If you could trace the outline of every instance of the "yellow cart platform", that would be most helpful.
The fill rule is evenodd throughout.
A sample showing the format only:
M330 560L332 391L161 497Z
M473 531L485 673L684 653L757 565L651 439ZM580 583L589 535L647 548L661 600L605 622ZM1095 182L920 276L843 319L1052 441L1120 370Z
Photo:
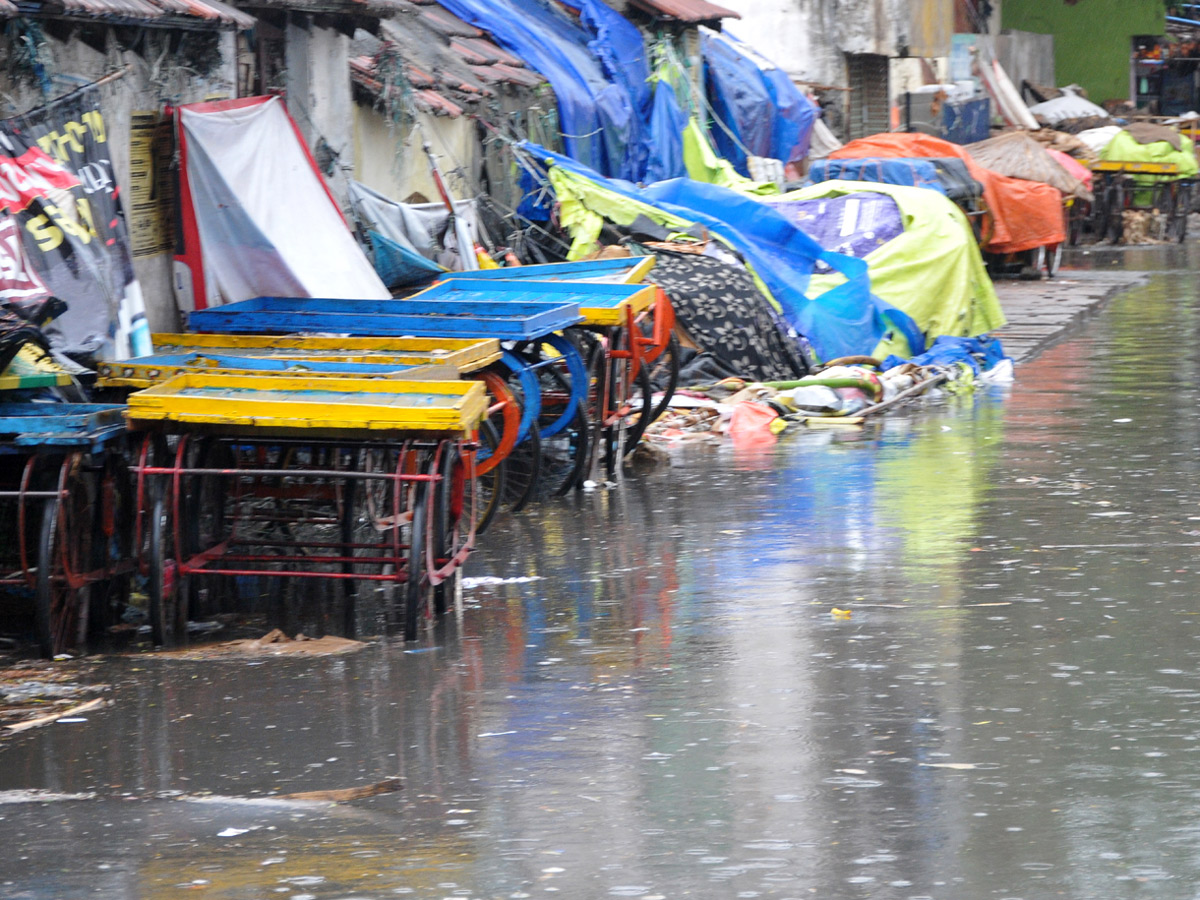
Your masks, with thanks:
M158 333L151 338L158 353L207 352L284 359L304 359L372 363L380 362L407 365L453 365L463 374L477 371L497 361L502 353L497 339L430 338L412 337L321 337L220 334L186 334Z
M257 432L312 434L316 431L337 432L341 437L378 436L380 432L429 432L465 434L475 429L487 410L484 384L473 381L406 381L385 379L285 376L246 376L188 372L129 396L127 416L133 425L148 422L215 426L224 429L253 429Z

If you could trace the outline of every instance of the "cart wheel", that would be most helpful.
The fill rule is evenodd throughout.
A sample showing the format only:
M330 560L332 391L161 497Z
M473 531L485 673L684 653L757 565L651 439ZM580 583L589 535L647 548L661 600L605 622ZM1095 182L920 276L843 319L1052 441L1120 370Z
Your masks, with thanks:
M506 476L504 500L512 512L520 512L535 498L538 492L542 462L541 440L536 425L524 441L516 446L505 462Z
M537 370L542 389L542 410L539 422L541 430L541 462L538 486L538 499L564 495L579 484L588 457L589 429L585 403L576 404L573 416L563 424L559 421L566 408L572 389L569 375L563 366L543 366ZM552 434L546 433L555 428Z
M451 557L459 553L466 543L470 511L469 485L466 479L466 468L456 443L446 443L436 468L441 480L434 482L432 528L434 565L443 570L447 566ZM457 582L461 576L461 566L457 567L434 588L434 605L437 616L445 614L450 599L454 594Z
M87 587L73 589L68 582L68 573L83 574L90 568L90 522L81 526L72 513L89 513L91 504L79 504L75 497L86 492L86 486L79 481L68 485L69 494L62 500L47 500L44 507L39 540L36 586L36 630L42 657L51 658L85 650L86 618L84 611L88 602L89 591Z
M1105 205L1106 217L1104 236L1112 243L1119 243L1123 236L1123 213L1125 209L1126 192L1124 182L1117 179L1108 186Z
M501 504L504 493L507 470L507 460L503 460L488 471L476 476L476 497L478 521L476 527L476 534L482 534L491 523ZM493 452L500 443L500 436L492 422L484 420L479 429L479 443Z
M404 636L405 641L414 641L418 638L420 620L423 615L428 615L431 609L431 586L427 576L425 553L428 507L425 484L416 484L412 494L412 515L405 587Z
M150 488L151 496L147 539L149 567L147 591L152 639L155 646L169 649L179 644L186 635L186 579L177 572L173 529L170 522L169 501L170 480L167 476L153 479Z
M1068 246L1074 247L1078 246L1082 238L1084 223L1090 219L1093 214L1092 205L1083 200L1077 198L1072 206L1067 225L1067 240Z
M1040 274L1044 274L1046 278L1053 278L1059 270L1061 263L1062 243L1049 246L1040 246L1033 251L1033 259L1032 268Z
M527 436L513 447L505 461L506 467L504 501L513 512L518 512L525 508L534 497L539 479L541 460L541 446L538 430L538 419L533 419L529 427ZM523 419L527 409L527 394L519 376L514 373L505 380ZM536 400L540 410L540 395Z
M1177 184L1172 204L1171 211L1166 228L1166 236L1168 240L1181 243L1185 240L1187 231L1187 221L1191 208L1191 185L1186 183Z
M230 478L223 476L185 476L183 493L185 551L187 558L218 545L229 537L228 499L230 494ZM231 582L227 577L192 573L189 577L189 600L196 608L188 611L193 614L204 615L228 611L225 607L230 595ZM235 455L228 443L210 438L194 441L189 449L189 467L229 469L236 467Z
M616 405L610 397L610 408L604 411L597 409L604 382L612 383L614 365L624 365L623 360L610 364L606 361L604 346L597 341L592 347L589 357L589 372L593 373L589 390L589 414L593 421L604 421L631 416L638 410L652 410L652 390L648 371L645 366L640 368L634 382L629 400ZM607 475L610 479L614 476L621 462L617 457L618 427L614 424L603 427L603 443L596 451L603 450ZM638 412L637 417L626 426L621 456L628 453L639 441L650 421L650 416Z
M667 409L678 385L680 366L680 346L677 336L672 333L667 345L650 367L649 376L652 388L663 391L663 397L654 404L651 418L646 422L647 426L662 416Z
M99 566L118 571L93 588L92 605L93 615L90 619L90 629L94 634L118 623L129 601L132 583L135 549L133 545L136 504L134 482L125 452L111 452L106 455L104 470L101 476L99 507L95 540L100 551L96 556Z

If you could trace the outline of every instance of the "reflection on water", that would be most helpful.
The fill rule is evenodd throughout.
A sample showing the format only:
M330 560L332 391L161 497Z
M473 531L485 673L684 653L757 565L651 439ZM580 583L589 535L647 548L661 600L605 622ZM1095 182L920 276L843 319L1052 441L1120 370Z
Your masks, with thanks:
M588 495L493 531L471 575L538 578L473 588L463 617L417 648L379 647L338 659L203 663L118 658L101 665L116 704L83 722L31 731L0 747L0 788L95 794L90 801L0 805L0 897L174 897L187 887L211 897L665 897L1100 898L1193 896L1200 850L1195 814L1200 619L1193 556L1200 543L1200 488L1197 484L1197 297L1191 278L1165 276L1114 303L1086 332L1023 368L1010 392L952 399L942 407L900 415L861 433L800 433L754 451L703 450L613 493ZM398 774L404 791L331 808L273 800L270 795L367 784Z

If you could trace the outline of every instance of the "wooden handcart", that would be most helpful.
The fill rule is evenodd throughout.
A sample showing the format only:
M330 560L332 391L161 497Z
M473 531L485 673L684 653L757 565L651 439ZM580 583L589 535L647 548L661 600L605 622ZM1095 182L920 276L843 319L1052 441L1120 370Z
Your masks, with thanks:
M444 610L475 537L475 446L470 440L487 410L485 388L476 381L404 381L398 379L223 375L189 372L129 396L129 427L143 433L135 471L138 503L135 537L147 575L151 620L156 642L167 647L183 641L193 588L212 590L215 581L248 578L324 580L343 583L344 632L358 634L364 616L416 639L421 622Z

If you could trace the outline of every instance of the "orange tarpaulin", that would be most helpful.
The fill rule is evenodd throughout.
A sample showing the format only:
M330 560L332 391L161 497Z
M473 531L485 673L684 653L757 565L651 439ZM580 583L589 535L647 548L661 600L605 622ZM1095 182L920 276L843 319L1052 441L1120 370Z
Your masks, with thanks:
M1062 243L1066 238L1062 193L1049 185L1001 175L979 165L962 146L922 133L882 133L853 141L830 154L830 159L863 158L935 158L956 157L962 159L973 177L983 185L984 196L992 222L991 236L983 248L993 254L1011 253Z

